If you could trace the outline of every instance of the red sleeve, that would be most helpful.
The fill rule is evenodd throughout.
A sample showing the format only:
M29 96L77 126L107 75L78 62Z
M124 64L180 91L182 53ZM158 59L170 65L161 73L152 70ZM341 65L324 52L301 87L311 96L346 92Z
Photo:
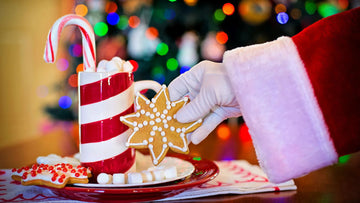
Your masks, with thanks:
M292 38L296 46L314 90L315 95L319 104L332 139L339 156L360 150L360 50L360 8L356 8L321 20L310 26Z

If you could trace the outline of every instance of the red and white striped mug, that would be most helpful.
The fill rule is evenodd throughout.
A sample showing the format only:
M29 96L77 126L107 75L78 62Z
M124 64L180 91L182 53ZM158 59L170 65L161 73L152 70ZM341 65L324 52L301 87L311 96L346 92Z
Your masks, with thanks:
M151 89L157 92L161 89L161 85L154 81L149 80L134 82L134 78L133 73L129 72L108 73L106 72L79 72L79 115L80 137L80 159L82 166L91 167L93 175L96 178L98 174L103 172L108 174L119 173L123 173L129 170L135 162L135 153L134 149L128 149L125 145L128 137L131 133L130 129L119 120L119 117L134 112L134 97L136 92L146 89Z

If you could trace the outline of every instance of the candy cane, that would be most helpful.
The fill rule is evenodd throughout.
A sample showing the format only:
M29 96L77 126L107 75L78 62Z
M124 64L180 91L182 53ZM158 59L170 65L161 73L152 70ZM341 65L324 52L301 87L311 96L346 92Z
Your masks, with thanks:
M71 15L66 15L58 19L54 24L49 32L45 49L44 56L44 60L48 63L52 63L55 61L59 40L60 35L64 27L68 25L74 25L78 26L82 34L83 53L84 69L89 72L94 72L96 68L95 40L93 28L86 19L80 16L73 14L69 14Z

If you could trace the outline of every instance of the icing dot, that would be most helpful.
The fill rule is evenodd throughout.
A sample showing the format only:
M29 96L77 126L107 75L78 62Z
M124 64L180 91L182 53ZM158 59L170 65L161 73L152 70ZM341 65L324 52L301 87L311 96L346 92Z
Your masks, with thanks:
M143 124L138 124L138 127L141 128L143 127Z
M163 114L167 114L168 112L169 111L165 109L164 111L163 109Z
M173 145L172 142L170 142L167 144L171 147L175 146Z
M158 118L160 116L160 112L157 112L156 115Z
M164 149L168 147L168 145L167 144L163 144L163 147Z
M167 119L166 121L165 119L161 122L166 123L167 123Z
M151 102L155 103L156 101L154 97L153 99L152 97Z
M176 104L173 102L171 104L172 107L175 107Z
M163 137L162 140L163 142L167 142L167 138L165 137Z
M133 125L136 126L137 126L137 122L133 122Z
M137 106L136 107L137 110L141 109L141 106L139 105Z
M170 129L171 131L175 131L175 127L171 126Z
M161 114L160 118L164 119L166 116L163 114Z
M167 119L169 121L173 118L171 116L167 116L166 120Z
M152 119L149 123L150 125L154 125L155 123Z
M135 126L134 131L138 131L139 129L140 128L136 127Z
M160 118L156 118L156 120L154 120L158 123L162 121L161 120Z
M170 105L172 103L170 101L166 101L166 105Z
M165 136L166 134L163 130L161 133L162 136Z
M150 104L150 101L148 100L146 100L146 104Z
M151 119L154 119L155 117L154 113L153 115L152 113L150 116Z
M140 112L141 114L145 114L145 110L142 109Z
M138 111L136 114L136 117L140 117L140 113Z
M158 131L162 131L162 128L160 127L159 126Z
M147 140L143 140L143 144L146 145L148 144L148 141Z
M171 109L171 106L169 105L168 104L166 108L169 110Z
M176 114L175 115L174 113L173 118L176 119Z
M168 128L169 126L169 125L165 123L164 126L164 128Z
M150 134L151 136L155 136L155 131L151 131Z
M153 104L152 102L150 105L150 108L154 108L155 106L154 102Z
M179 129L178 127L176 130L177 133L180 133L181 131L180 127Z
M152 137L151 136L148 140L150 141L148 142L153 142L154 138Z
M184 100L186 102L190 99L188 97L184 97L183 101Z
M146 112L145 114L146 116L150 116L150 112Z
M157 112L157 108L153 108L153 112Z
M143 124L145 126L149 125L148 124L148 121L144 121Z
M153 160L154 165L155 165L159 162L157 160Z
M181 132L180 137L184 138L186 136L184 135L186 134L182 133Z
M154 131L158 129L158 127L157 126L153 126L153 128L152 128Z
M184 127L180 130L183 132L187 131L186 130L186 128Z
M150 144L149 143L148 148L152 149L154 147L152 146L154 145Z

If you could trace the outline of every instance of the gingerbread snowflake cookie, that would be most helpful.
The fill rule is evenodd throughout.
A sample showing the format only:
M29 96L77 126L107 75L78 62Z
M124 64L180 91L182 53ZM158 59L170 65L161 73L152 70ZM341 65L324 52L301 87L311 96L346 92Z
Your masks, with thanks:
M136 112L122 117L120 117L121 122L133 129L133 133L130 135L126 144L128 147L140 149L141 148L148 148L154 165L158 165L164 158L169 148L174 152L186 154L189 152L186 134L193 131L201 125L202 120L200 119L197 121L189 123L181 123L176 120L176 112L188 102L188 98L186 97L177 101L170 102L168 90L164 84L161 90L150 100L142 94L138 93L137 92L135 102Z
M78 166L74 166L70 164L60 163L55 165L41 164L39 165L35 164L30 167L24 167L17 169L16 168L12 169L12 173L11 176L13 180L20 181L22 185L44 185L50 187L61 188L66 187L64 186L68 184L81 183L88 183L88 178L92 176L89 168L83 167L79 165Z

